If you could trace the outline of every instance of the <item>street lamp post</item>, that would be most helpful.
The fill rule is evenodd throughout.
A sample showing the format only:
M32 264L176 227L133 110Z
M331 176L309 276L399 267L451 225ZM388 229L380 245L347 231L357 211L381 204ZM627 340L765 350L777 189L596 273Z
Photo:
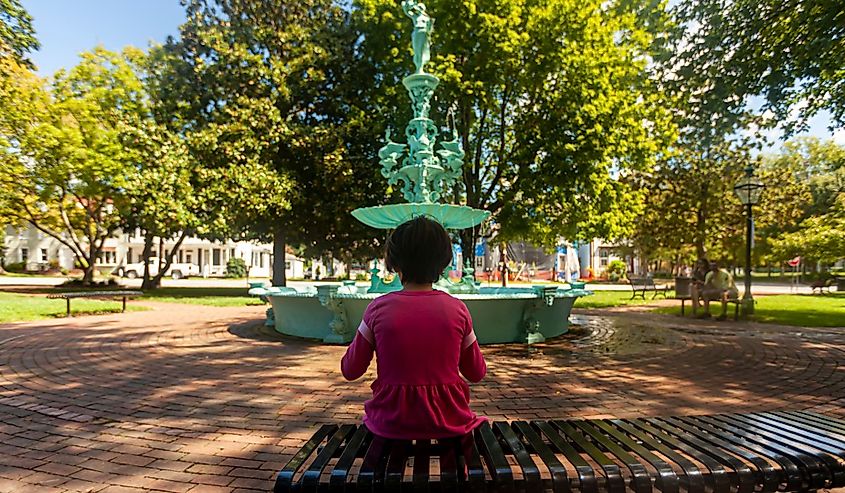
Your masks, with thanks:
M762 191L765 186L759 179L754 176L754 167L749 165L745 170L745 176L737 182L733 190L746 209L746 252L745 275L745 292L742 299L743 314L747 316L754 314L754 302L751 290L751 252L753 240L753 233L754 227L752 207L759 202Z

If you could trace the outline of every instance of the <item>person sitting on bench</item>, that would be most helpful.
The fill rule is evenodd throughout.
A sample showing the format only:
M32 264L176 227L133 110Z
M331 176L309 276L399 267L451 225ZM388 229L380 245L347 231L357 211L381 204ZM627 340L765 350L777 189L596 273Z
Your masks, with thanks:
M693 316L696 316L699 305L698 301L700 298L700 293L710 269L709 261L705 258L701 258L696 263L695 269L692 273L692 277L690 285L690 297L692 298Z
M448 232L438 223L421 215L401 225L389 237L386 246L386 267L400 277L404 289L377 298L367 307L357 333L341 362L342 375L349 381L359 378L367 371L374 353L378 355L377 377L371 386L374 396L364 404L363 424L374 434L389 439L439 439L466 435L487 420L472 413L469 404L469 386L462 376L472 383L480 381L486 374L486 365L475 336L469 311L464 303L445 292L433 289L433 285L452 260L452 247Z
M693 292L693 307L697 305L700 298L704 304L704 313L699 316L699 318L710 318L710 301L721 301L722 305L722 312L718 319L723 320L727 318L727 305L729 300L738 298L738 292L733 277L727 270L720 268L718 262L710 262L710 272L707 273L704 284L699 292Z

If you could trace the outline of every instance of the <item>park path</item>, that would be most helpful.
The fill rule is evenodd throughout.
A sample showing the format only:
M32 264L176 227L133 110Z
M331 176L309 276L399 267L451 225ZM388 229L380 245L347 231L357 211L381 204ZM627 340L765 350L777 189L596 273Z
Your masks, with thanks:
M278 336L262 328L264 307L223 308L147 303L153 311L16 324L0 325L0 492L235 492L268 491L275 473L321 422L357 422L374 376L372 371L359 382L344 382L337 367L344 349ZM631 416L775 409L811 409L845 418L844 336L840 331L693 321L645 313L595 314L574 316L573 334L530 348L519 345L486 346L483 350L490 370L485 381L472 386L475 410L494 419Z

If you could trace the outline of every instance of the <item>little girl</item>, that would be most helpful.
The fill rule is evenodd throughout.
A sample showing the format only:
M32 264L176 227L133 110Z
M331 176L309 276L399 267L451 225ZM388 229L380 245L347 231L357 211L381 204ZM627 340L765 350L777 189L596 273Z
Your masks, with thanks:
M365 403L364 423L375 435L396 439L431 439L452 437L466 434L486 420L469 410L469 386L461 375L471 382L479 382L486 375L486 365L476 340L469 312L461 301L432 287L452 259L451 241L446 231L439 223L424 217L418 217L399 226L389 237L386 247L386 267L400 276L404 289L376 298L367 308L354 340L341 361L342 373L347 380L355 380L366 372L374 353L378 354L377 377L372 385L373 397Z

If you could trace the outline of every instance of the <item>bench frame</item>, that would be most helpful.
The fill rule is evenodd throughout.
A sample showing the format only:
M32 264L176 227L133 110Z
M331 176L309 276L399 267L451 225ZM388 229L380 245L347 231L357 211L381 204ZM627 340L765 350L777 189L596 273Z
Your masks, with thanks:
M51 294L46 297L49 299L66 299L66 317L70 318L72 316L71 307L71 300L79 298L103 299L106 298L111 299L122 298L122 309L121 313L125 313L127 298L133 298L141 296L145 293L141 291L94 291L86 292L83 291L79 292L72 292Z

